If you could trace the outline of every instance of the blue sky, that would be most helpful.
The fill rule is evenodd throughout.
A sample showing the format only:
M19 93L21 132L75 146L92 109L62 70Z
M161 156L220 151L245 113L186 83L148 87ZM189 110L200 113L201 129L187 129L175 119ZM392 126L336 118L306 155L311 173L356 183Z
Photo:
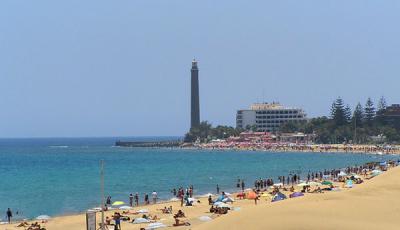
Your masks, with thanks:
M359 100L364 104L369 96L376 101L384 95L389 103L400 103L399 87L400 33L398 26L400 19L400 1L381 1L238 1L216 0L194 1L182 0L136 1L70 0L66 1L42 0L29 1L13 0L1 0L0 8L0 137L44 137L173 135L181 135L189 128L190 96L190 65L193 57L199 59L201 118L215 124L235 125L235 110L246 108L253 102L268 101L278 101L286 105L303 107L310 117L328 114L331 102L339 95L353 107Z

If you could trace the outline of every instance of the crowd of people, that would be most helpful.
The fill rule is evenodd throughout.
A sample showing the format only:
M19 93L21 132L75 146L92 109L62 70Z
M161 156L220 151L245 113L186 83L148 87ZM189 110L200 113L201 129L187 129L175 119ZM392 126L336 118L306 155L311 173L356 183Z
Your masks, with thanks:
M296 152L343 152L366 153L393 154L400 154L400 145L365 145L343 144L312 144L298 143L276 142L272 143L268 142L244 142L246 143L238 142L219 142L217 143L205 143L196 145L197 148L202 149L222 150L226 149L233 150L249 150L266 151L289 152L291 151Z

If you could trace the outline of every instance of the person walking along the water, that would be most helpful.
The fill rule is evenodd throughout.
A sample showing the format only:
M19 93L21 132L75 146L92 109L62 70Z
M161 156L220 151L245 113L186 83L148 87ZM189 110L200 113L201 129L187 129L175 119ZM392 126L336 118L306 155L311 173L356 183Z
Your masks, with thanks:
M8 207L6 214L8 222L9 223L11 223L12 213L11 209L9 208Z
M134 199L135 197L135 205L138 206L139 206L139 197L138 193L136 193Z
M153 200L153 204L156 204L157 200L157 192L155 191L153 191L152 196Z
M134 199L132 192L129 196L129 202L131 207L133 207L133 197Z

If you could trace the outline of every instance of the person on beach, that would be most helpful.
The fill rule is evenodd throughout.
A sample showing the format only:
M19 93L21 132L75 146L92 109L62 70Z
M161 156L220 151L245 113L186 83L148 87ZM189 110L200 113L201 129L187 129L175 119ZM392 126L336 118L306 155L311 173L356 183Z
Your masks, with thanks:
M134 199L135 197L135 205L138 206L139 206L139 197L138 193L136 193Z
M218 183L216 187L217 193L218 195L220 191L220 189Z
M184 202L184 198L183 193L181 196L180 194L181 207L183 207Z
M240 179L238 177L236 187L239 188L240 188Z
M209 205L212 205L213 203L212 197L213 196L209 195L208 200Z
M241 187L243 192L244 190L245 184L243 179L241 182Z
M145 205L148 205L149 203L149 197L147 193L145 193L144 200Z
M133 197L134 199L132 192L129 196L129 202L131 207L133 207Z
M13 215L12 216L12 212L10 208L8 208L6 214L9 225L11 223L11 219Z
M192 184L189 189L189 197L192 198L193 196L193 189Z
M156 204L157 200L157 192L155 191L154 190L152 194L153 204Z
M256 193L257 194L254 200L255 201L255 205L257 205L257 201L258 201L260 196L258 195L260 194Z
M114 229L117 230L121 230L121 219L119 213L116 213L115 215L114 213L115 227Z

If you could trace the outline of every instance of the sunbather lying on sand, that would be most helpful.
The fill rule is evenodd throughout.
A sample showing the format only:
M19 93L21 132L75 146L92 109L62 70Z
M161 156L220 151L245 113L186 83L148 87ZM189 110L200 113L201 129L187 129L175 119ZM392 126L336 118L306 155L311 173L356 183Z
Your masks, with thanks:
M41 228L40 224L37 223L39 222L34 222L36 223L32 223L30 227L27 228L27 230L45 230L45 228Z
M29 223L25 221L26 222L23 222L16 226L19 227L25 227L29 226Z
M172 213L168 207L167 209L166 205L163 209L158 209L161 210L163 214L171 214Z
M322 189L319 187L318 187L312 191L309 192L311 193L323 193Z
M157 220L161 219L160 218L159 219L157 215L151 216L153 215L149 214L147 219L150 220L155 220L153 221Z

